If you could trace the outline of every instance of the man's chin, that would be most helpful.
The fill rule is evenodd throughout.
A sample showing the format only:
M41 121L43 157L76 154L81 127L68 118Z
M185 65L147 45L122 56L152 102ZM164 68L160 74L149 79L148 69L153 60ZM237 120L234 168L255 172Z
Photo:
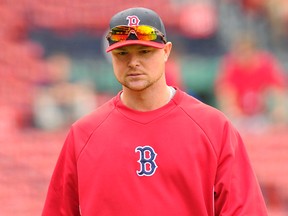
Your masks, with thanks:
M139 92L143 91L149 87L150 86L146 81L145 83L141 82L130 82L123 85L128 89L132 91Z

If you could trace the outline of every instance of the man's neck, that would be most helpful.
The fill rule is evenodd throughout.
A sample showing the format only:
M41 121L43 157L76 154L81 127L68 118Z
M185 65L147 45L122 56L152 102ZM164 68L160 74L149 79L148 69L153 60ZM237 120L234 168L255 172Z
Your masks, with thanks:
M132 91L127 89L123 89L123 91L121 95L120 96L122 103L128 107L135 110L144 112L147 111L151 111L159 108L163 106L169 102L175 94L174 90L173 92L169 86L164 86L166 87L160 89L156 91L156 90L147 89L140 92L136 91Z

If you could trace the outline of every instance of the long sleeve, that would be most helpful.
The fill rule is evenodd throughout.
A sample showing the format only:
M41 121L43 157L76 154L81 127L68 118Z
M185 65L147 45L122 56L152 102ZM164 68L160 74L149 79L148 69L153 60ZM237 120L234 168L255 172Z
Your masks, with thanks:
M215 187L215 215L220 216L247 216L266 216L267 212L264 200L259 186L249 160L245 147L241 138L237 131L228 123L224 129L222 148L219 154L219 161L216 178Z
M73 135L71 131L67 137L62 149L55 168L49 187L46 200L42 214L44 216L50 216L55 215L60 216L71 215L75 216L80 215L79 204L78 192L77 171L76 159L74 147L73 142Z

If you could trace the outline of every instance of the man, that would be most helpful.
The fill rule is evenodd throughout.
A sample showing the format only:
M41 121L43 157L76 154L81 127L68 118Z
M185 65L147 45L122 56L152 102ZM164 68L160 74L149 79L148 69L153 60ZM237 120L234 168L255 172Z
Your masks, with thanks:
M42 215L105 215L146 216L151 215L166 216L243 215L259 216L267 215L264 202L240 136L227 119L218 111L200 102L177 88L167 86L165 79L165 63L169 56L172 46L167 40L164 26L159 16L153 11L143 8L131 8L116 14L110 21L110 31L107 37L109 44L106 52L111 52L115 76L124 88L118 95L92 113L73 124L66 140L58 161L51 181L44 209Z

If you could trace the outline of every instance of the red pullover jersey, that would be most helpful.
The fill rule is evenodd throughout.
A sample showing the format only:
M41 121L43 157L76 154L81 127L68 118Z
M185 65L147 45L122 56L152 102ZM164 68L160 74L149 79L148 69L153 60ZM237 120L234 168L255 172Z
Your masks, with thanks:
M43 211L44 216L64 215L105 216L212 216L266 216L267 214L261 191L251 167L244 145L238 133L228 120L220 112L177 89L175 96L169 103L159 109L147 112L133 111L122 104L118 95L92 113L73 124L65 142L57 163L49 188L45 205Z

